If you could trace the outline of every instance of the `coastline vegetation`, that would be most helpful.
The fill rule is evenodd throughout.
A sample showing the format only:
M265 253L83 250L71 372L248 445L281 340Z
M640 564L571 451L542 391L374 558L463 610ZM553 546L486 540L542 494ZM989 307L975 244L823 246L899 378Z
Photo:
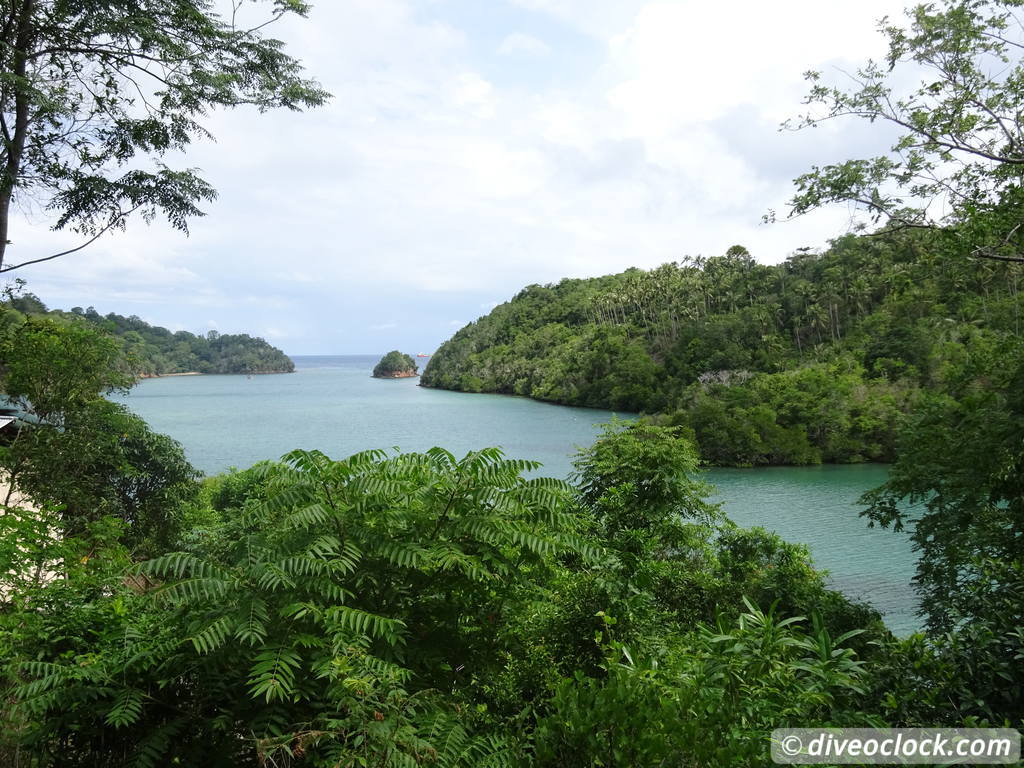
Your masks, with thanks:
M50 310L33 294L17 294L11 291L4 302L10 308L8 323L19 322L23 319L29 323L80 323L108 334L122 346L124 353L121 364L136 376L145 377L189 373L214 374L253 374L294 372L294 363L288 356L262 339L245 334L221 334L216 331L201 335L183 331L174 332L162 327L150 325L136 316L125 317L112 312L102 316L92 307L85 309L76 306L69 312Z
M995 490L1004 494L985 518L993 530L952 500L956 480L928 540L958 543L956 551L937 546L918 580L931 599L929 633L895 639L875 612L828 588L803 548L760 529L739 529L708 501L694 444L678 428L643 423L610 424L592 447L581 450L572 482L524 475L538 466L530 461L506 459L497 448L456 457L437 447L422 454L369 451L337 461L313 450L199 481L176 445L102 398L102 393L131 383L117 362L123 350L108 335L78 324L49 325L32 344L6 348L3 386L9 396L25 398L40 416L40 423L7 435L0 450L0 469L39 504L38 512L7 506L0 517L0 758L8 765L765 765L769 732L785 724L844 726L1001 724L1019 722L1024 706L1014 683L1022 650L1012 624L1020 608L992 579L1012 587L1011 558L990 560L971 583L942 581L969 541L985 549L1001 527L993 509L1016 515L1017 491L999 478L996 460L974 503L984 507ZM933 425L922 424L931 450L941 454Z
M949 395L948 377L976 347L1018 337L1023 306L1020 265L974 259L945 232L893 230L868 236L844 235L824 254L798 253L775 267L758 263L738 245L722 256L694 259L648 271L632 269L617 275L528 288L457 333L435 353L422 376L422 385L465 391L511 393L553 402L647 413L657 423L681 426L696 440L707 463L738 466L895 460L900 427L922 397Z
M0 391L32 417L0 426L0 478L34 502L24 509L11 493L0 503L0 765L35 768L64 766L759 766L769 764L770 731L783 726L1024 726L1024 344L1019 329L1022 68L994 84L978 61L1003 56L1018 0L943 4L918 7L909 29L889 28L892 69L905 60L955 68L905 100L886 99L887 69L869 65L851 94L814 85L811 102L830 104L830 114L910 121L901 162L861 161L815 170L798 180L797 212L839 199L858 203L887 222L872 236L843 237L825 254L798 254L775 268L758 264L739 246L721 257L530 289L459 333L430 362L432 385L647 411L657 416L637 423L609 425L592 446L580 450L570 483L535 475L531 460L510 460L494 447L456 457L440 447L422 453L365 452L339 459L296 449L276 461L201 480L175 442L103 396L131 386L149 344L154 367L181 361L155 340L176 337L130 318L49 312L27 295L0 303ZM697 470L703 460L745 464L894 459L890 480L863 499L869 522L909 530L921 557L915 581L923 605L926 631L901 639L888 632L872 609L831 590L803 548L764 530L735 527L709 499ZM179 1L140 5L146 51L181 56L195 49L164 33L171 20L221 55L186 58L161 117L175 130L156 143L134 122L107 126L106 136L161 151L185 145L202 107L261 97L262 106L316 103L324 96L298 77L276 42L243 36ZM63 191L64 222L80 220L99 230L118 197L95 175ZM969 155L950 179L934 179L956 195L951 214L937 220L909 197L933 194L926 178L945 169L954 151ZM198 178L183 175L167 200L131 193L144 213L162 201L177 221L207 196ZM106 39L121 26L108 7L75 19L74 31ZM25 101L27 41L20 37L7 47L21 73L0 96ZM109 70L124 60L101 50L95 76L109 90L120 82ZM59 89L36 104L51 125ZM37 7L24 3L19 26L32 31ZM131 152L107 146L94 169ZM280 12L305 13L306 3L275 3Z

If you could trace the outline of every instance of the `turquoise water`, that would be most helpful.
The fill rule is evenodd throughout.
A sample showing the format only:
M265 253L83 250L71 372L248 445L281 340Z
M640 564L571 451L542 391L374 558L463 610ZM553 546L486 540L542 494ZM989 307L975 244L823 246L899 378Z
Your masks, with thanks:
M421 451L438 444L458 455L484 446L499 445L510 456L543 461L545 474L566 478L571 469L571 456L577 447L590 444L600 423L612 419L612 412L552 405L514 397L456 393L419 387L416 379L377 380L369 375L379 356L295 357L296 373L260 376L189 376L142 380L123 400L155 429L181 441L192 464L209 474L278 457L295 448L318 449L338 458L369 448ZM818 566L828 570L837 589L877 606L894 632L908 632L919 627L910 580L915 559L905 536L870 528L858 515L860 494L884 481L886 468L874 465L708 471L707 476L727 514L740 525L766 527L788 540L807 543Z
M869 603L881 612L888 626L900 635L922 628L916 613L918 603L910 585L916 561L908 536L879 528L868 528L857 500L862 493L883 483L887 476L886 468L878 464L744 469L715 469L708 471L707 478L717 489L716 497L732 520L742 526L759 526L775 531L784 539L807 544L818 567L828 571L832 585L849 596Z
M337 459L370 448L422 451L439 444L459 456L469 451L492 445L501 446L509 457L535 459L544 463L544 474L566 477L571 469L571 454L576 447L591 444L597 423L609 421L614 415L608 411L560 406L500 395L466 394L418 387L418 379L373 379L370 374L379 356L295 356L296 370L293 374L246 376L181 376L142 380L123 401L157 431L172 435L184 445L189 461L209 475L234 467L244 468L262 459L276 459L295 448L318 449Z

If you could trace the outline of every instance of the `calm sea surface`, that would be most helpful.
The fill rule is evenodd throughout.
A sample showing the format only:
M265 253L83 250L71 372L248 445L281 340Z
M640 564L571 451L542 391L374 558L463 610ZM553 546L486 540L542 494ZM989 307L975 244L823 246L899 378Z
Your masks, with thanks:
M456 393L419 387L416 379L378 380L369 375L379 356L296 356L294 374L254 376L184 376L142 380L123 401L154 428L181 441L192 464L210 474L275 458L295 448L319 449L338 459L369 447L420 451L439 444L457 455L482 447L498 444L510 456L543 461L545 474L564 477L570 472L572 451L591 442L601 423L612 419L612 412L551 405L513 397ZM915 559L906 536L869 528L859 516L858 495L884 481L886 468L874 465L733 470L719 468L706 473L728 515L741 526L764 526L791 541L807 543L818 566L828 570L837 589L877 606L894 632L910 632L919 626L910 580Z

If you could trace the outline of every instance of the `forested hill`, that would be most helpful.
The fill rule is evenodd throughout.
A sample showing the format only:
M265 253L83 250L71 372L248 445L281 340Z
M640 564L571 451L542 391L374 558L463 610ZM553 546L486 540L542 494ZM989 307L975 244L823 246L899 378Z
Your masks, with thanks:
M531 286L458 332L435 353L422 376L422 385L463 391L517 394L560 403L659 414L658 420L689 427L707 462L740 465L892 460L900 418L920 392L943 391L945 377L972 346L1020 332L1019 265L969 258L948 232L905 231L873 236L843 236L824 254L798 253L775 267L757 263L743 247L735 246L722 256L693 259L647 271L632 269L617 275Z
M221 334L212 330L204 336L184 331L173 332L165 328L151 325L136 316L125 317L114 313L100 315L92 306L84 310L76 306L69 312L50 310L34 295L27 294L8 299L9 306L23 314L48 316L73 322L83 322L110 333L122 343L129 366L139 376L152 376L176 373L196 372L208 374L248 374L293 372L294 364L289 357L263 339L245 334Z

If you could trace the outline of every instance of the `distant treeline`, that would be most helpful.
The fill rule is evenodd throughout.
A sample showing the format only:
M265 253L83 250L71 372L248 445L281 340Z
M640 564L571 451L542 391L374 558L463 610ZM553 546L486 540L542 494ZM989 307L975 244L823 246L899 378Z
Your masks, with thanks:
M839 238L825 254L799 252L774 267L757 263L745 248L736 245L721 256L689 259L647 271L631 269L617 275L532 286L459 331L432 358L423 375L422 385L463 391L517 394L554 402L653 414L656 421L683 426L697 439L706 462L731 465L794 464L893 460L901 421L921 393L949 394L944 383L974 348L1020 334L1019 265L970 258L949 231L904 231Z
M110 334L122 342L127 366L137 375L150 376L190 372L209 374L247 374L292 372L295 364L288 356L262 339L244 334L221 334L211 330L205 336L183 331L173 332L165 328L151 325L134 315L126 317L113 313L101 316L92 306L85 309L74 307L70 311L50 310L33 293L8 297L5 304L23 315L46 316L71 322L84 322Z

